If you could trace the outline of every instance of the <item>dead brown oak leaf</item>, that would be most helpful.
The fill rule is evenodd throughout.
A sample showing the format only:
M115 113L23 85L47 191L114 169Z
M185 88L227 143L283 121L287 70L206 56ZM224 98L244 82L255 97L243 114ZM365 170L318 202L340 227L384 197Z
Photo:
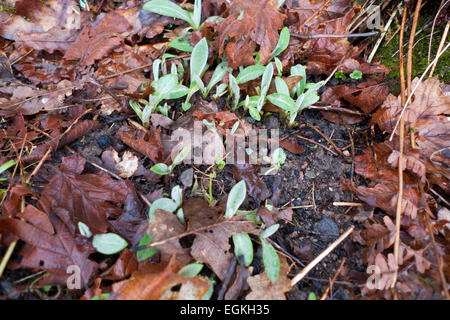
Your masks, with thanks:
M132 27L126 18L114 11L109 11L103 19L95 25L90 25L85 26L76 40L65 53L64 59L69 60L78 60L82 64L89 66L95 63L95 61L104 57L110 53L114 48L119 46L128 34L126 33L132 30Z
M443 88L437 78L429 78L419 84L410 102L405 110L404 115L405 123L409 131L414 132L415 142L419 148L410 153L406 153L406 168L410 167L415 172L420 175L423 171L422 165L418 163L419 159L425 165L427 177L431 183L438 184L445 192L450 192L450 159L449 155L450 145L450 122L448 118L450 111L450 96L444 93ZM384 103L377 112L374 113L371 123L376 124L383 130L392 133L393 129L399 118L402 108L400 97L396 98L390 94ZM390 159L393 165L398 162L394 154ZM419 79L415 78L411 87L416 87Z
M117 134L124 143L135 150L149 157L153 162L158 163L164 161L163 157L164 147L162 146L160 130L159 128L150 127L150 132L145 132L140 130L134 131L128 126L123 126L118 132Z
M65 281L70 274L66 273L68 267L72 265L76 265L80 267L81 273L81 282L82 286L86 286L99 265L89 259L89 255L95 251L88 239L70 229L56 214L52 213L48 215L34 207L29 205L20 216L23 220L4 217L0 218L0 229L1 233L9 232L26 243L18 253L22 258L19 264L12 267L15 268L27 268L39 270L47 270L50 274L46 281L55 284L67 285ZM65 279L61 279L59 275L61 272L65 274ZM53 280L52 276L53 270L57 275Z
M129 280L126 280L113 284L113 293L112 298L118 300L200 300L208 291L211 285L208 280L201 277L187 278L181 276L176 273L180 268L176 261L174 256L168 263L164 262L157 264L142 266L139 270L134 272ZM180 286L178 290L170 290L176 286Z
M233 252L231 252L230 237L234 234L243 233L258 234L258 230L257 226L254 222L246 221L245 215L240 216L236 216L232 219L227 220L223 220L223 216L224 212L218 207L211 207L204 199L193 198L185 201L183 205L184 214L187 221L188 231L193 231L205 227L211 226L211 228L206 228L201 231L195 232L196 236L191 248L191 254L194 259L202 263L206 263L217 276L220 280L224 280L233 256Z
M109 219L113 220L119 218L126 209L122 207L129 194L133 192L129 184L123 181L119 181L113 180L110 176L103 172L96 174L82 174L86 160L77 154L70 157L63 158L59 171L49 182L45 187L38 202L38 208L50 215L55 213L72 230L76 230L78 222L82 222L86 224L94 234L101 233L105 233L110 225ZM126 238L130 239L130 234L121 234Z
M45 50L52 54L56 50L63 52L67 50L78 34L82 21L86 21L89 15L87 12L80 12L78 2L74 0L50 0L43 2L39 0L17 0L15 3L15 14L10 17L5 11L0 11L0 36L10 40L14 40L19 43L37 50Z
M255 51L256 45L260 45L260 59L261 63L266 64L270 58L273 50L276 46L279 36L279 31L282 27L285 16L278 11L272 0L244 0L242 1L233 1L231 5L225 13L226 18L215 26L215 31L219 34L214 43L219 52L219 56L222 57L225 51L228 61L228 65L232 68L254 64L253 53ZM228 36L230 41L226 43Z
M291 290L291 280L287 276L289 272L289 266L285 258L281 258L279 276L273 284L267 275L266 271L260 274L249 277L247 281L250 287L250 293L244 298L247 300L286 300L285 293Z

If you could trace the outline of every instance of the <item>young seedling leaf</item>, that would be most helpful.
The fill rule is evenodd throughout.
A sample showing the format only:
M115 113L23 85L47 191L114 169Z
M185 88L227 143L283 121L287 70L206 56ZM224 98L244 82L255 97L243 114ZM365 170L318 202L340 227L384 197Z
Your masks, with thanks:
M297 106L295 102L290 96L280 93L274 93L272 94L267 96L268 100L273 104L277 106L286 111L293 112L297 111Z
M273 75L273 71L274 71L272 63L269 63L266 68L263 74L261 84L261 91L260 95L263 96L265 96L269 90Z
M192 26L195 26L195 24L191 17L191 14L176 4L168 0L152 0L145 3L143 9L162 15L171 17L181 19L187 22Z
M185 52L189 52L190 53L192 52L194 47L191 45L187 36L180 36L171 41L168 46L175 49Z
M232 236L234 247L234 252L236 257L238 257L242 256L244 259L244 265L247 267L252 263L253 259L253 245L249 235L246 233L241 233Z
M121 251L128 245L127 241L120 236L114 233L108 233L104 234L98 234L94 236L92 244L95 249L99 252L106 255L111 255L117 253Z
M200 263L196 262L194 263L192 263L185 266L178 271L178 274L184 277L189 278L193 278L197 276L201 271L202 270L204 265Z
M157 248L150 247L138 251L137 254L137 258L139 262L146 260L158 252ZM152 235L146 234L145 234L140 241L138 246L142 246L150 244L152 240Z
M227 201L225 217L227 219L229 219L233 217L245 199L246 195L246 185L244 180L242 180L238 182L238 183L234 185L229 194Z
M157 163L149 169L157 174L162 175L167 175L171 173L172 171L172 169L170 167L163 163Z
M87 237L85 238L90 238L92 236L92 232L91 232L89 227L85 224L83 222L79 221L78 224L78 228L82 236Z
M261 237L260 238L260 239L262 247L262 251L263 263L267 274L271 282L274 283L278 277L280 269L280 261L276 251L271 244L269 244L265 238Z
M273 51L272 52L272 57L276 57L277 56L281 53L289 46L290 38L290 33L288 27L284 27L281 31L277 45Z
M262 64L256 64L258 65L254 65L246 67L245 69L240 72L236 78L237 83L240 84L253 80L257 79L263 75L266 69Z
M150 222L151 222L155 212L157 209L161 209L172 213L176 211L178 207L176 203L172 200L167 198L162 198L155 200L152 204L149 210L149 218Z
M289 88L288 87L285 81L280 77L276 77L275 80L276 89L278 93L280 93L284 94L288 96L290 96Z
M278 230L280 225L279 224L275 224L271 226L270 226L260 233L260 237L264 238L268 238L272 235Z
M171 191L171 196L172 200L176 203L178 207L182 205L183 199L183 195L181 187L178 185L174 187L173 187Z
M186 146L180 151L181 152L177 154L173 160L173 161L172 165L175 166L179 164L186 158L190 151L190 146Z
M362 72L358 70L355 70L349 75L351 79L358 80L360 80L361 79L363 74Z
M202 73L204 70L207 62L208 56L208 46L206 38L202 38L196 45L193 50L191 56L190 64L190 68L191 82L194 78L194 76L198 76L200 78L202 77Z

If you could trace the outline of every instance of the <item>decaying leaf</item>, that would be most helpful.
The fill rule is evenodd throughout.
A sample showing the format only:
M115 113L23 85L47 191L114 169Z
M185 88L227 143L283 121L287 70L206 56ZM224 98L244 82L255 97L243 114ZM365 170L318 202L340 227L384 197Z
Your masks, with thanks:
M256 224L246 220L245 216L235 216L233 219L223 220L223 212L218 208L210 207L206 201L201 199L192 198L187 200L183 205L184 214L188 224L188 230L190 231L211 225L211 228L207 228L196 233L196 237L191 248L191 255L198 261L202 263L206 263L223 282L233 255L230 244L230 237L234 234L246 232L247 233L258 233Z
M125 280L114 284L113 287L114 294L113 298L117 300L200 300L207 292L211 284L207 280L200 277L190 278L186 278L181 276L176 273L181 267L175 263L175 257L168 263L161 263L157 265L147 265L140 268L140 270L134 272L129 280ZM171 291L172 287L181 286L178 291Z
M216 25L215 30L220 34L214 43L219 52L221 58L225 52L228 59L228 65L232 68L236 68L242 65L247 65L254 64L253 53L255 51L256 45L260 45L260 61L265 65L270 57L273 50L278 42L279 32L282 26L285 16L278 11L272 0L245 0L241 1L233 1L226 13L227 17ZM226 44L228 36L231 40Z
M262 273L248 278L247 281L249 285L251 290L249 294L244 298L247 300L286 300L285 293L291 290L291 280L287 277L289 270L289 266L286 259L282 258L280 262L280 273L277 279L274 283L271 282L265 271Z

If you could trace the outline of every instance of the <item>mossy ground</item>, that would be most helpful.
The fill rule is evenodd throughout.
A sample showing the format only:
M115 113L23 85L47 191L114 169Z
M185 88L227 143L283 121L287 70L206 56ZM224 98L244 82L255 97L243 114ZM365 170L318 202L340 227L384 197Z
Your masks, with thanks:
M385 42L391 38L395 31L400 28L399 24L390 30L386 36L384 43L382 43L375 56L381 58L381 62L390 70L386 80L388 81L392 92L396 94L400 93L399 62L399 56L398 52L399 46L399 33L388 43ZM421 76L428 65L428 53L431 30L431 24L416 37L413 55L413 78ZM440 58L435 70L434 75L438 75L440 81L447 84L450 83L450 52L447 50ZM434 28L431 50L431 62L435 57L446 25L444 24ZM417 30L420 30L424 23L428 22L432 16L427 17L426 12L419 20ZM406 69L406 57L408 48L407 44L404 48L404 60ZM404 33L406 43L409 41L410 31Z

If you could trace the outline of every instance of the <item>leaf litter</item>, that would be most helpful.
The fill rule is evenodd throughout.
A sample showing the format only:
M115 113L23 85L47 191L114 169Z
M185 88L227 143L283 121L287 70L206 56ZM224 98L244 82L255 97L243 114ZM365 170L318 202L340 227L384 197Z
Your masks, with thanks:
M204 37L210 41L208 64L214 68L214 57L225 58L235 77L239 67L271 63L282 26L288 27L291 34L287 49L278 56L283 72L276 71L291 92L302 77L286 72L297 63L305 64L309 83L338 71L347 76L358 69L364 76L360 81L335 81L320 90L320 116L336 124L326 125L341 138L351 139L353 156L341 160L352 164L354 171L337 183L335 178L326 181L308 168L308 160L313 146L295 138L292 129L281 129L286 135L279 144L288 152L287 162L277 177L266 177L259 174L260 165L239 164L209 171L218 160L215 154L204 158L203 166L192 166L195 172L192 189L183 188L181 211L173 212L157 209L151 218L147 213L152 203L170 193L180 175L191 166L179 164L169 176L157 176L148 169L159 162L169 166L181 147L169 135L182 128L193 134L193 120L202 121L203 149L225 150L224 136L227 130L243 129L244 133L271 127L270 112L274 112L278 123L284 123L282 109L268 103L261 109L268 114L259 123L240 111L228 109L226 96L218 99L192 97L190 110L181 112L179 99L168 104L168 112L152 113L150 127L137 126L129 100L146 99L151 92L155 59L162 59L162 72L184 69L190 55L170 47L169 42L183 34L186 22L142 10L140 0L116 7L108 1L92 5L91 12L81 9L77 1L16 1L12 16L0 11L1 61L2 71L0 93L1 164L12 159L20 160L19 168L2 189L2 214L0 218L0 240L4 248L21 239L8 266L9 274L19 269L47 272L38 285L65 286L68 278L67 267L78 265L81 271L81 290L73 294L75 298L144 299L201 299L220 289L211 279L225 286L224 299L275 299L298 298L298 290L308 289L308 283L292 289L290 269L300 271L298 259L309 262L316 252L301 234L309 234L301 227L313 229L305 214L333 208L329 202L315 196L342 187L351 192L368 206L351 210L358 213L345 219L360 226L344 246L343 252L356 245L362 254L343 268L339 279L356 283L361 280L358 265L375 265L381 272L379 290L356 290L346 296L369 299L393 299L389 289L396 266L392 252L395 235L395 215L398 193L399 137L395 128L402 110L401 99L389 93L389 87L383 80L389 70L380 63L364 60L372 43L343 37L305 37L301 35L332 35L348 33L349 26L362 9L348 1L286 1L279 9L275 2L264 0L226 1L204 0L202 14L221 16L217 23L206 21L201 30L189 34L190 47ZM442 199L434 194L449 194L449 99L447 86L431 77L423 81L415 78L411 86L418 87L404 112L408 137L405 141L403 158L404 178L397 295L403 299L443 296L439 261L446 261L449 230ZM257 251L250 269L234 260L232 236L247 232L255 244L261 230L261 220L266 227L282 224L271 240L284 255L276 282L262 268L264 258ZM128 247L106 259L96 251L91 238L80 230L81 222L93 236L113 233L125 240ZM247 195L242 207L248 210L228 220L224 218L226 196L232 185L245 180ZM378 142L354 142L351 136L344 136L342 127L355 124L364 125L369 117L372 133L379 131L394 135L391 141L379 134L368 137ZM238 85L243 95L259 96L260 79ZM193 261L204 265L201 273L189 278L177 273ZM291 187L298 190L312 189L312 204L303 203L310 196L290 197ZM314 158L325 169L328 159L322 149ZM305 109L300 121L312 120L319 114ZM311 140L316 136L300 125L298 129ZM269 95L277 91L274 78L270 83ZM220 81L231 86L228 73ZM189 83L187 71L178 78ZM68 157L68 152L66 145L78 151ZM210 80L211 68L201 80ZM448 268L444 264L442 272L448 276ZM361 138L361 134L352 129L355 137ZM334 276L330 269L326 277Z

